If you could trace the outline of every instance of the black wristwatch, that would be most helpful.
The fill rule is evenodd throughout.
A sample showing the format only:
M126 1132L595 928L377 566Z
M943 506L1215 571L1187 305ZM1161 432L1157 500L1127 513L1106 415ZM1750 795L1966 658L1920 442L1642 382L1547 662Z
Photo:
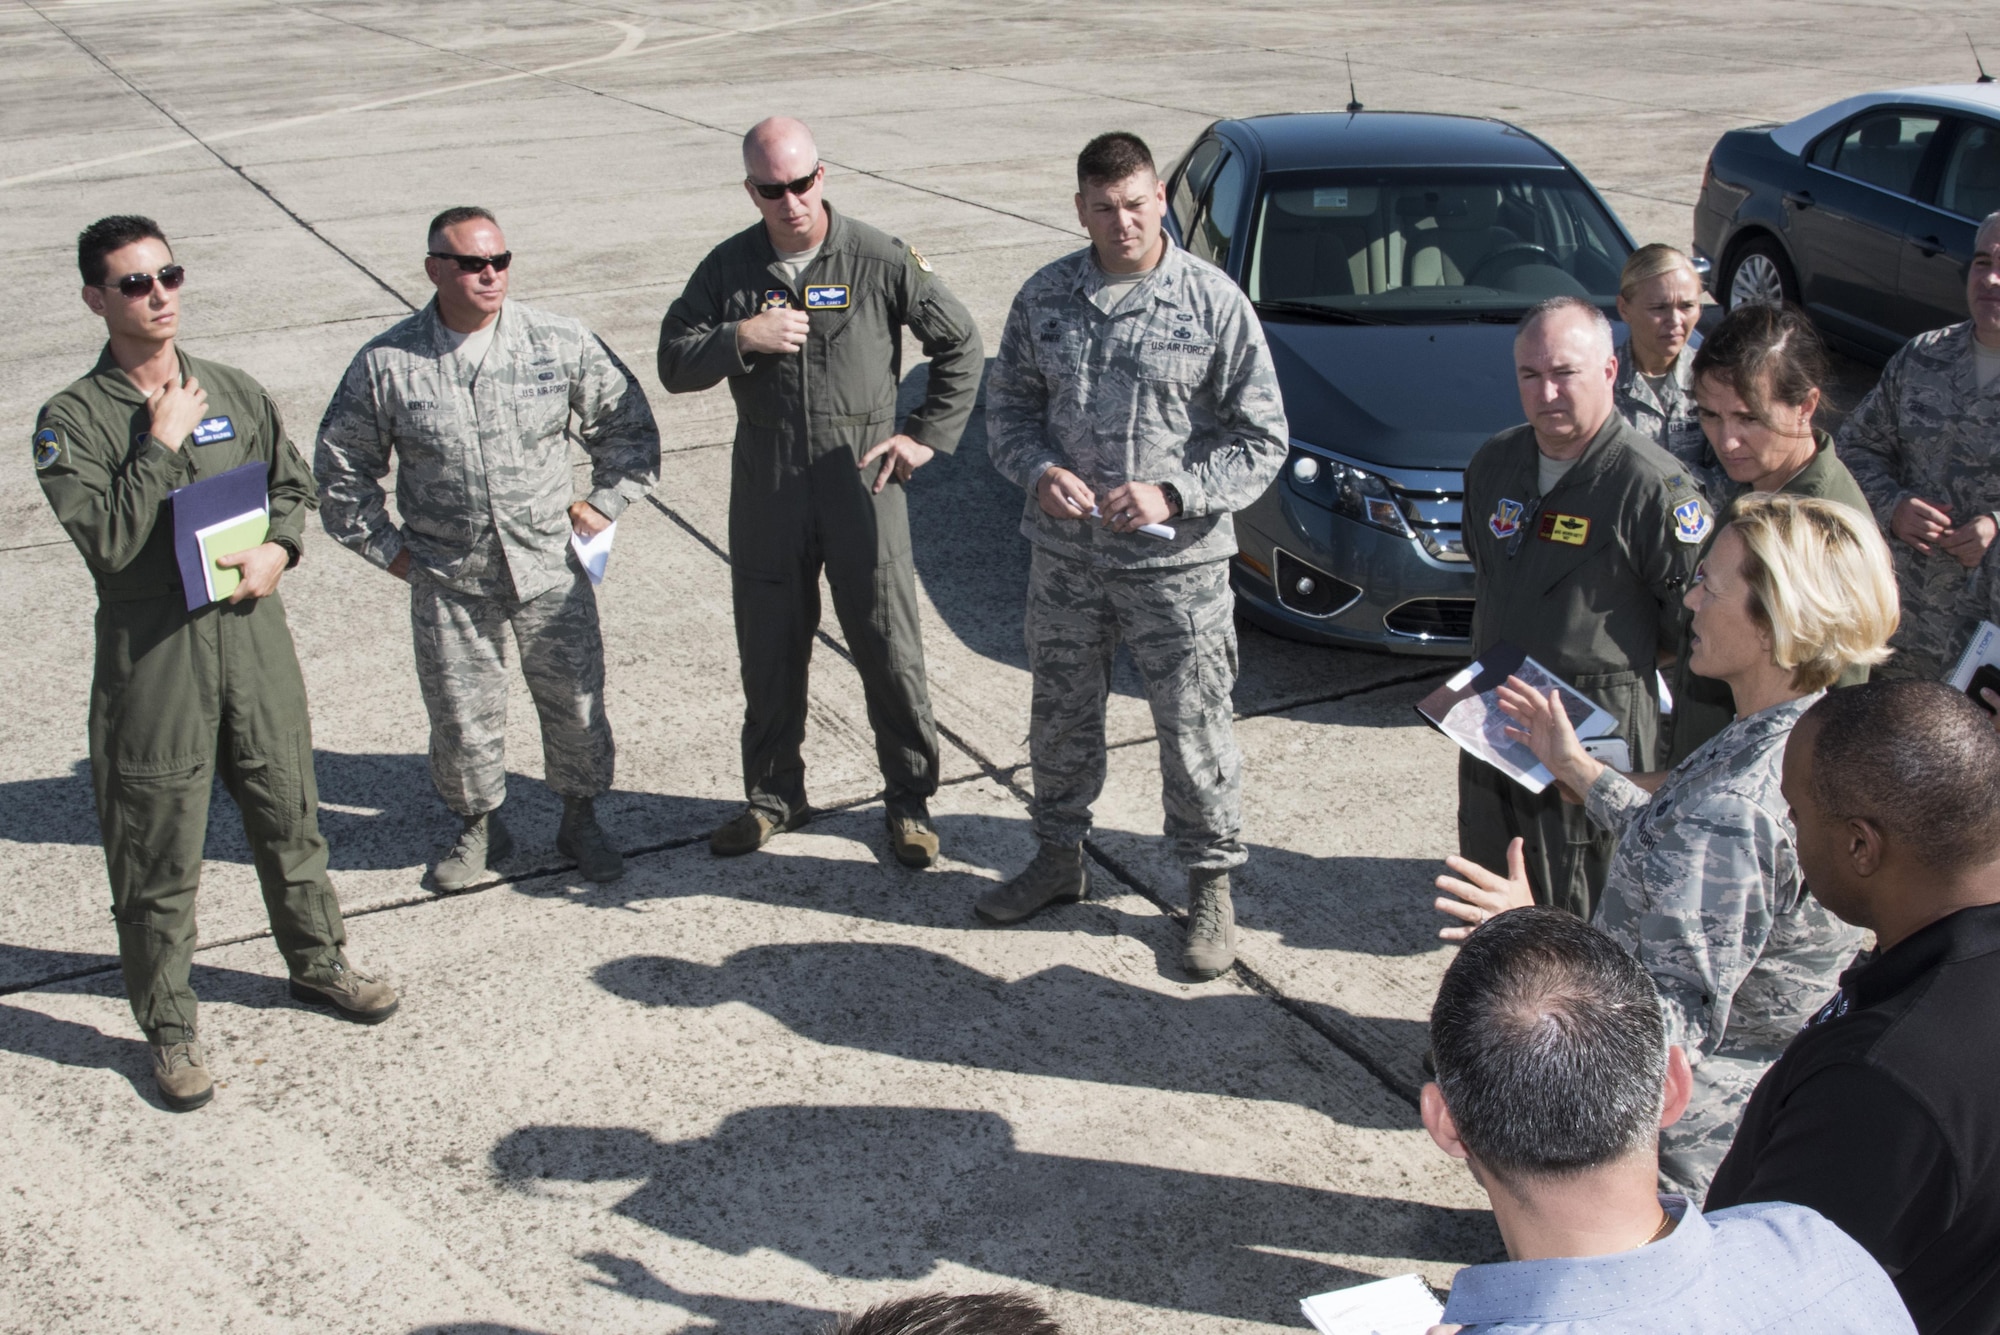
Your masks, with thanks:
M1170 483L1162 483L1159 488L1171 506L1173 515L1178 515L1182 513L1184 507L1182 498L1176 487Z

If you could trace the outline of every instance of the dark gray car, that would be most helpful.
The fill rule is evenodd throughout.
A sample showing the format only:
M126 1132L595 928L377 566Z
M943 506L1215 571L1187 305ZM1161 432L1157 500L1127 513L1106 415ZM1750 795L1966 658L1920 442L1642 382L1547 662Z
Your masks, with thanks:
M1240 553L1231 566L1240 606L1250 620L1291 638L1441 655L1462 654L1469 635L1473 583L1460 535L1462 470L1481 442L1522 419L1511 350L1514 324L1531 304L1566 293L1614 308L1618 275L1633 246L1623 226L1576 169L1540 139L1502 121L1430 114L1362 112L1268 116L1216 123L1199 137L1169 179L1169 227L1190 251L1228 271L1255 303L1274 356L1293 438L1279 482L1237 519Z

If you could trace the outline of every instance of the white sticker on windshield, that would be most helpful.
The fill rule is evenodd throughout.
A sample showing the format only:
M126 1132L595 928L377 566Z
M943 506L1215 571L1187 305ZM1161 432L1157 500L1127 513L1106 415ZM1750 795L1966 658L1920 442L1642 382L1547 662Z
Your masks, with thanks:
M1348 206L1348 188L1314 188L1313 193L1313 208L1323 210L1345 210Z

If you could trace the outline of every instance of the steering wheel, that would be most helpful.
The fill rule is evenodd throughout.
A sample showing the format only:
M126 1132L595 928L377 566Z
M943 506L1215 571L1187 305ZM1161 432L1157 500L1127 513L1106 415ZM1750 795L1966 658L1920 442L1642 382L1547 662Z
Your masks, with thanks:
M1551 252L1545 246L1528 242L1507 243L1489 254L1476 265L1473 271L1465 280L1467 286L1484 286L1481 280L1490 270L1502 267L1517 267L1528 259L1538 260L1554 267L1560 267ZM1503 266L1502 262L1511 259L1515 262Z

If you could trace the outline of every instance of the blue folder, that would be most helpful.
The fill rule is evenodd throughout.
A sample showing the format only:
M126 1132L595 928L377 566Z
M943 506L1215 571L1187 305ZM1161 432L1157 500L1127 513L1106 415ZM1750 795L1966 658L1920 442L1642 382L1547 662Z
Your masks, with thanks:
M176 559L182 581L187 610L193 611L209 602L203 559L196 535L202 529L268 505L268 468L264 462L254 461L175 489L170 493Z

